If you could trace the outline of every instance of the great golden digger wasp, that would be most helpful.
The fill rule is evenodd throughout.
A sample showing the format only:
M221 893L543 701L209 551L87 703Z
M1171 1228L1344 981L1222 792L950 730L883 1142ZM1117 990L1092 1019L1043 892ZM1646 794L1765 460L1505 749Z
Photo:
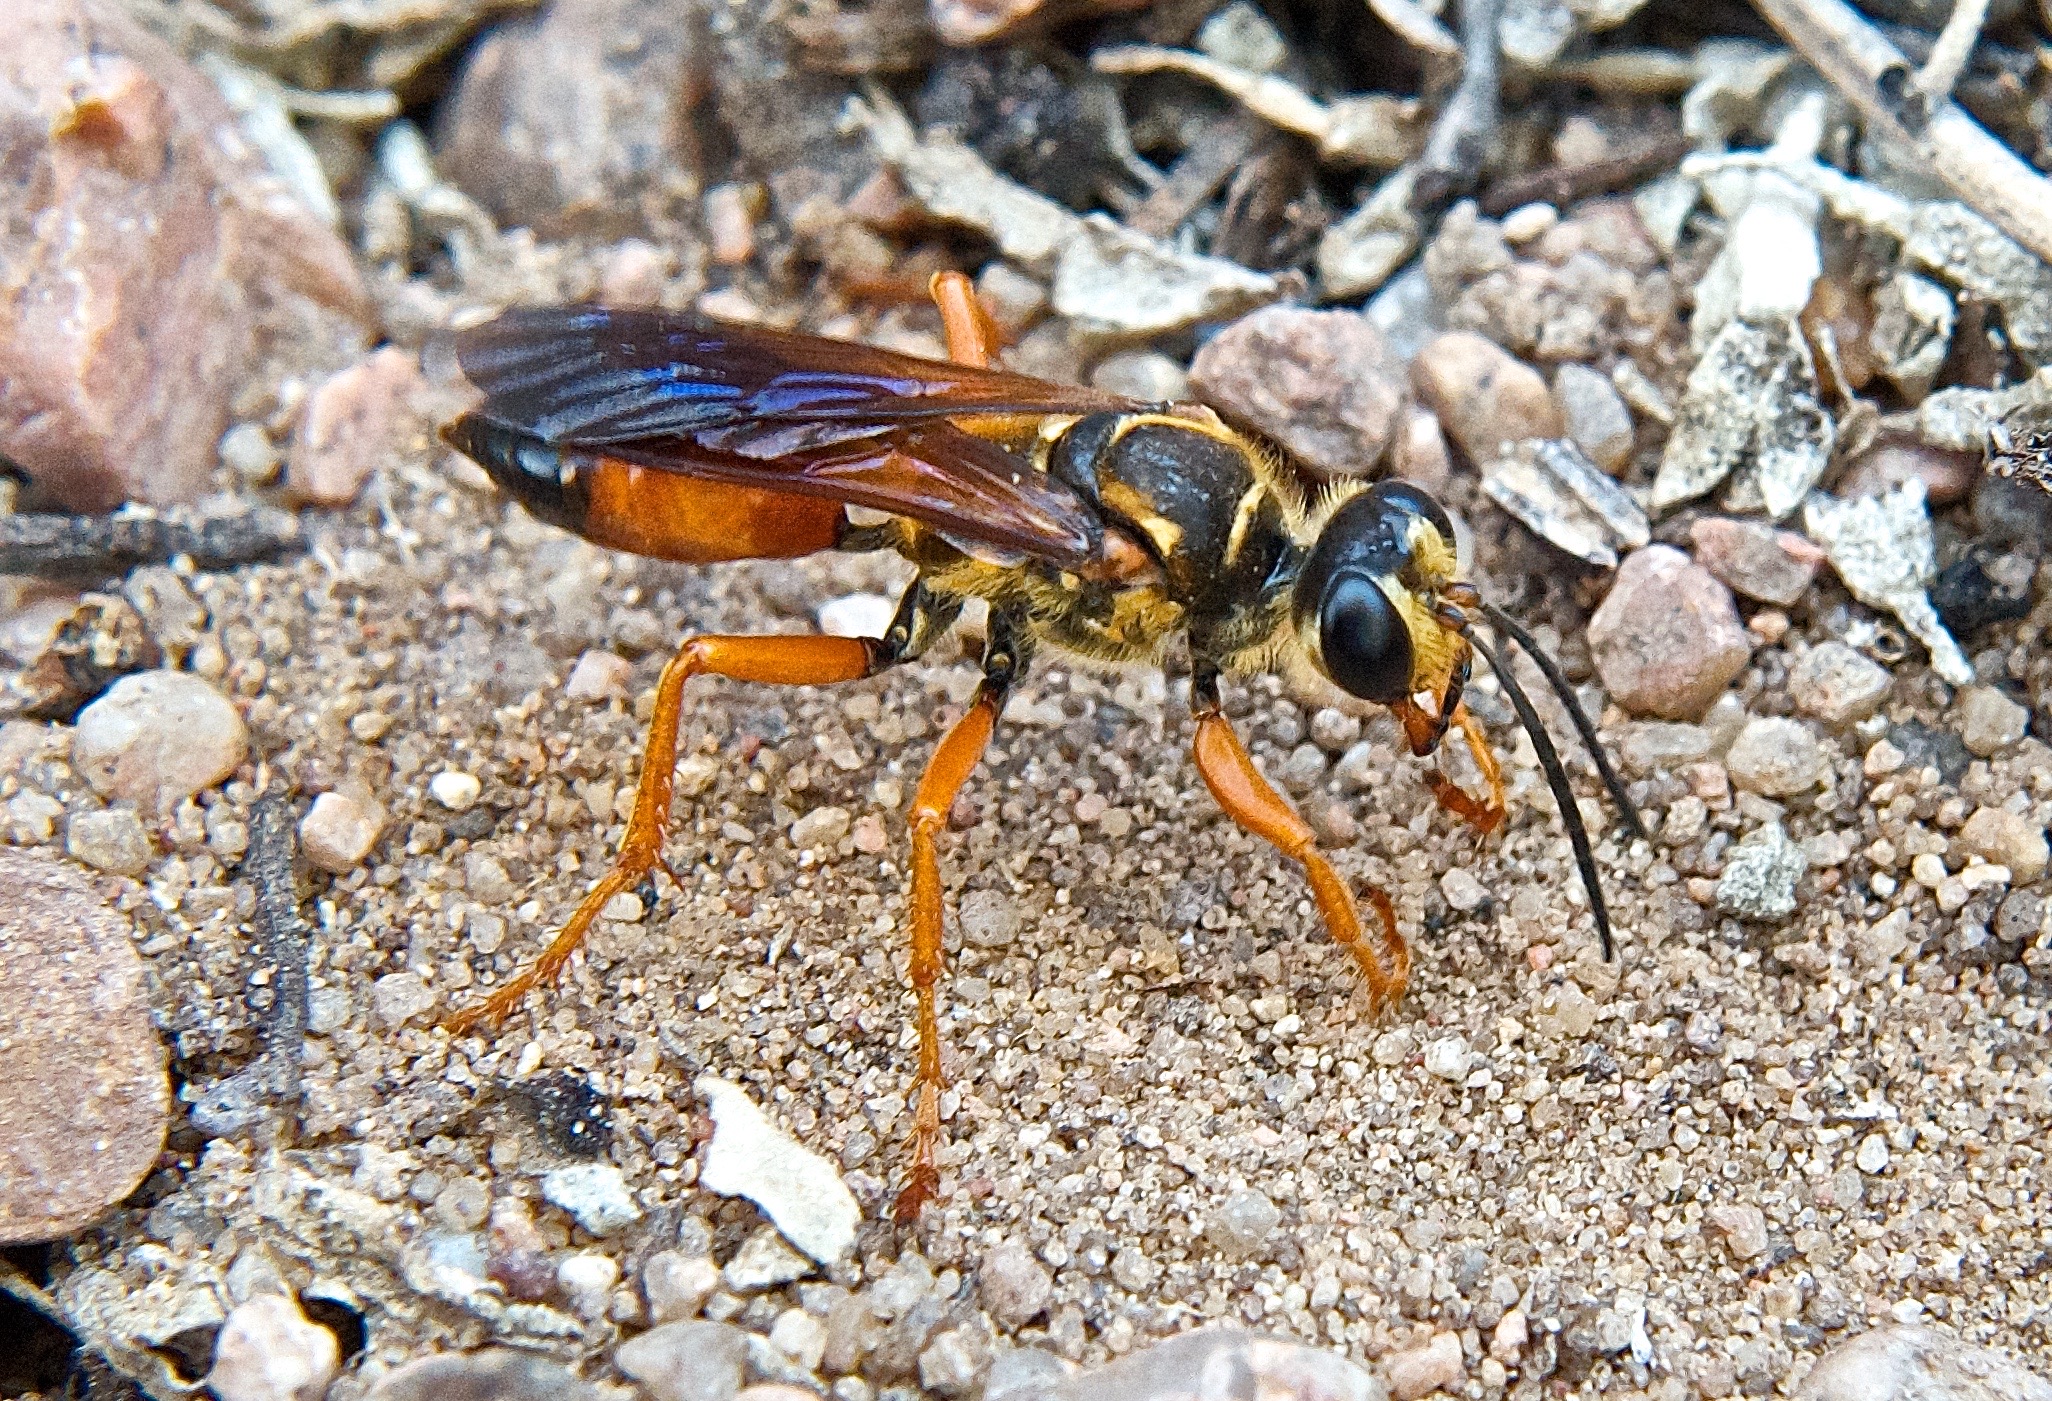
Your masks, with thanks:
M688 563L806 556L821 551L894 550L918 569L883 637L699 636L686 640L660 676L632 813L617 857L536 963L450 1023L457 1029L501 1019L566 962L612 896L640 889L662 863L685 682L700 673L781 686L854 681L918 658L952 628L968 599L989 605L980 690L932 757L911 806L910 961L920 1043L911 1167L895 1213L910 1220L936 1189L942 1070L935 994L943 963L943 903L936 836L990 739L1008 693L1041 650L1103 663L1159 663L1173 638L1188 643L1197 768L1227 814L1303 866L1327 929L1358 965L1374 1008L1394 1003L1407 985L1411 958L1387 893L1367 887L1376 931L1365 932L1350 888L1318 850L1311 827L1260 774L1221 709L1220 678L1269 670L1322 681L1394 712L1415 755L1428 756L1457 728L1480 770L1483 797L1430 773L1440 803L1486 834L1504 819L1502 775L1485 733L1462 700L1475 652L1490 664L1530 738L1567 827L1606 957L1613 937L1590 843L1558 755L1531 701L1473 625L1479 617L1528 651L1566 707L1635 833L1639 821L1564 675L1517 623L1458 578L1453 526L1439 503L1407 482L1314 484L1275 447L1197 404L1149 404L990 368L991 329L964 276L942 273L933 283L953 364L843 342L650 312L581 307L517 310L454 337L456 361L483 401L443 433L536 516L611 548Z

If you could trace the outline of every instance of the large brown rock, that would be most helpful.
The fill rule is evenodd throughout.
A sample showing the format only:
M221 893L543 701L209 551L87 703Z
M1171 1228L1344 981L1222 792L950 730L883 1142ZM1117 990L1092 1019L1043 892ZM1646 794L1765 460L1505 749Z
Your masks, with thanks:
M0 1246L56 1239L79 1231L132 1191L155 1166L167 1130L170 1102L165 1050L149 1018L142 961L132 946L128 922L103 901L80 869L41 853L0 847L0 1061L8 1082L0 1101Z
M677 0L559 0L536 18L502 25L477 46L448 105L438 153L441 170L506 223L531 227L547 235L622 236L673 217L699 195L699 153L692 113L704 95L706 62L700 7Z
M1611 590L1591 618L1587 635L1595 665L1610 697L1631 713L1675 720L1697 720L1751 658L1749 636L1740 620L1731 592L1706 570L1673 547L1656 545L1634 552L1621 564Z
M9 8L7 42L0 46L0 310L0 452L28 471L40 499L77 510L106 510L128 499L160 504L193 499L206 488L232 401L269 354L280 353L310 367L336 363L362 344L369 305L343 240L294 199L242 139L229 108L206 79L109 0L39 0Z
M1368 474L1389 447L1408 399L1405 369L1372 323L1361 313L1276 306L1255 311L1230 325L1205 345L1190 368L1193 391L1228 417L1266 434L1319 474L1333 477Z
M1529 438L1557 438L1565 435L1564 419L1541 374L1491 341L1473 332L1455 331L1438 334L1421 349L1412 367L1413 381L1422 401L1436 412L1445 429L1471 461L1479 466L1496 460L1510 444Z

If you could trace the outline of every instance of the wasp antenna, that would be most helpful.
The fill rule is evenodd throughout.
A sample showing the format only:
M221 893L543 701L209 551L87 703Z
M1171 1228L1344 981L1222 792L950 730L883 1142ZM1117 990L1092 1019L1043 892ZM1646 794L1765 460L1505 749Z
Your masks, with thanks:
M1651 838L1622 780L1611 763L1592 719L1581 704L1568 678L1558 663L1517 620L1495 604L1484 602L1481 609L1492 626L1510 637L1532 659L1564 706L1597 767L1607 789L1618 808L1631 835L1643 839Z
M1590 841L1563 765L1538 712L1497 654L1470 633L1467 641L1486 659L1510 700L1533 745L1569 835L1579 871L1589 895L1593 915L1606 961L1615 960L1615 949L1609 917Z

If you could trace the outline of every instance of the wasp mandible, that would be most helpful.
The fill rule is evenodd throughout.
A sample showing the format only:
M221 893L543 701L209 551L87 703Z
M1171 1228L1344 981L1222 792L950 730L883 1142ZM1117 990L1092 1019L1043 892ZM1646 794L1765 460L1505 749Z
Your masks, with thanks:
M685 682L699 674L781 686L856 681L918 658L953 627L968 599L986 600L989 618L977 695L935 751L911 804L910 965L919 1043L911 1166L894 1214L909 1221L937 1190L942 1070L935 992L943 967L943 900L936 837L990 739L1009 692L1043 650L1098 663L1160 663L1174 638L1188 645L1197 770L1228 815L1302 866L1329 934L1354 958L1376 1010L1402 995L1412 962L1387 892L1365 887L1375 929L1365 930L1351 888L1319 851L1311 827L1258 771L1221 709L1221 679L1267 671L1320 678L1393 712L1420 758L1457 730L1476 761L1486 793L1479 798L1432 770L1437 800L1485 834L1504 819L1502 775L1486 734L1462 700L1475 653L1489 663L1532 741L1570 836L1606 957L1612 954L1611 924L1587 834L1556 750L1532 703L1473 624L1480 617L1528 651L1566 707L1634 833L1644 830L1565 676L1518 624L1460 579L1451 519L1425 491L1404 482L1314 484L1275 446L1197 403L1151 404L991 368L992 329L964 275L944 272L933 279L952 364L831 340L656 312L577 307L517 310L454 337L456 361L483 401L442 433L533 514L603 546L684 563L801 557L824 551L896 551L917 569L882 638L705 635L687 639L661 673L631 816L617 858L536 962L449 1024L457 1030L501 1019L564 965L613 895L640 889L663 862Z

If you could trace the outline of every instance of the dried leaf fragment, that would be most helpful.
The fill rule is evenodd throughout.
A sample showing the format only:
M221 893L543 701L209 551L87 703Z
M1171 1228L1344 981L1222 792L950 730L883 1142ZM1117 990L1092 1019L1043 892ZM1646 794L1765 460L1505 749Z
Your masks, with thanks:
M1323 103L1281 77L1244 70L1201 53L1144 45L1110 47L1092 54L1092 68L1107 74L1142 74L1169 71L1192 76L1219 88L1265 121L1317 143L1321 161L1340 167L1392 168L1415 156L1422 139L1416 100L1376 94L1348 96Z

